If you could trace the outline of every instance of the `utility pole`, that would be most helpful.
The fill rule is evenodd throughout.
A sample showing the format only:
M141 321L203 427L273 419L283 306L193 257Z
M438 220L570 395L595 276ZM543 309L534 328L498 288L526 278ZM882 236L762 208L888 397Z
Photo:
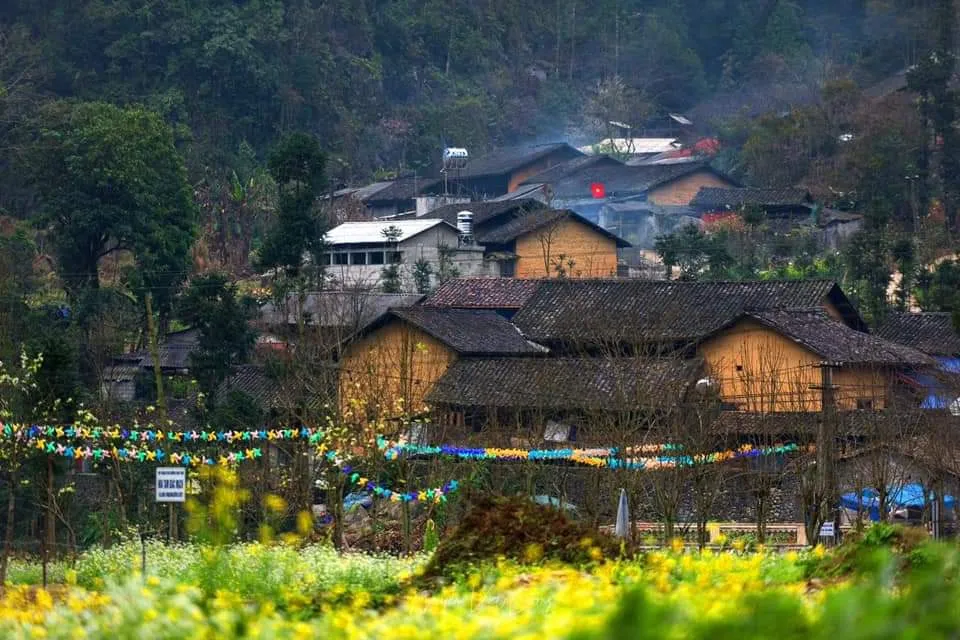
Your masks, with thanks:
M817 534L819 531L819 525L834 519L834 531L838 532L837 528L839 515L836 509L837 490L836 461L837 410L833 377L835 363L824 362L820 364L821 374L821 383L819 387L821 394L821 410L822 416L818 427L816 459L817 487L818 498L820 505L818 519Z
M152 293L147 293L145 297L146 314L149 348L153 365L157 399L156 403L159 419L159 424L165 426L166 418L166 407L160 358L160 353L157 329L154 320L152 306Z

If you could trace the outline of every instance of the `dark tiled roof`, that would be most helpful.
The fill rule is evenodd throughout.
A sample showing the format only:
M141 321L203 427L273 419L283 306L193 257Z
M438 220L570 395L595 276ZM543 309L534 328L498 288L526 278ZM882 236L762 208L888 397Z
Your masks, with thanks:
M861 214L827 208L820 209L820 219L817 226L824 227L834 224L843 224L862 220L864 216Z
M907 89L908 85L907 77L908 69L903 69L895 73L882 79L876 83L863 89L863 94L867 97L875 99L883 98L891 94Z
M236 391L244 393L252 398L265 408L278 407L283 405L283 388L279 381L267 374L263 368L255 365L244 365L237 368L218 388L215 395L218 401L222 400L231 392Z
M467 178L500 175L509 173L525 166L543 157L556 152L565 152L571 157L578 156L583 154L566 143L550 143L548 144L533 144L497 149L475 159L470 159L466 168L462 173L462 177Z
M473 222L475 229L485 223L501 216L510 215L522 215L527 212L546 208L546 205L535 199L475 202L447 205L436 209L426 214L424 218L442 219L451 224L456 225L458 212L468 211L474 214Z
M891 313L877 331L877 335L888 340L911 347L929 355L940 356L960 356L960 336L954 327L951 313L926 312L928 313Z
M607 197L642 193L677 179L702 170L711 170L706 162L694 162L690 163L669 165L647 165L635 166L623 165L615 166L607 165L591 166L559 180L552 185L555 198L591 198L591 184L596 183L603 183Z
M470 310L421 307L410 307L390 310L390 314L412 324L445 344L462 355L529 355L545 353L545 349L526 340L517 328L496 312L488 310Z
M812 202L807 190L796 188L770 189L752 188L734 188L702 187L691 202L691 206L702 208L736 208L748 205L775 206L799 206L808 205Z
M544 210L530 212L501 225L488 224L486 230L476 232L476 239L479 244L505 244L511 242L524 235L538 230L566 219L574 220L590 228L594 231L616 242L617 247L630 247L629 243L604 228L569 210Z
M556 165L527 179L521 184L528 185L532 184L553 183L588 167L617 166L623 166L624 163L605 155L594 155L574 158Z
M711 425L711 430L719 435L757 436L765 438L768 443L778 436L807 436L810 442L815 438L824 415L822 412L777 412L763 413L755 412L723 411ZM901 411L874 411L858 410L837 412L837 435L861 437L879 433L893 433L894 425L901 425L908 416ZM916 411L909 419L926 420L926 416Z
M784 309L748 313L746 317L754 319L788 337L827 361L845 365L909 366L924 366L934 364L929 357L912 348L885 340L877 336L855 330L830 318L822 308Z
M699 359L577 358L467 358L455 362L438 381L428 397L428 402L461 406L492 407L519 407L553 409L636 409L642 407L661 408L679 403L703 365Z
M159 348L161 369L188 369L190 365L190 354L196 350L199 343L200 333L199 329L189 329L167 334ZM141 358L140 362L142 367L153 368L153 360L148 348L137 353Z
M377 191L364 199L368 202L403 200L408 200L413 199L423 192L439 183L439 179L419 177L418 178L410 177L406 177L394 180L386 187Z
M299 406L304 407L319 408L325 398L315 387L306 392L296 384L292 385L270 374L263 366L253 365L243 365L236 368L233 372L216 390L215 397L218 402L226 398L229 393L237 391L248 395L264 409L291 409ZM318 377L312 381L314 385L324 377ZM331 389L328 399L334 394Z
M390 307L401 307L414 305L424 297L418 294L392 294L363 291L330 291L307 293L302 306L298 294L290 294L279 308L271 302L264 305L259 312L259 321L262 325L270 327L298 324L302 316L306 325L313 326L339 328L357 331L385 313Z
M506 278L454 278L441 283L429 297L423 302L423 306L471 309L484 309L515 310L521 308L534 293L539 284L538 280Z
M727 325L746 311L819 306L829 299L842 307L850 304L833 282L824 280L729 282L693 282L626 280L551 280L542 282L535 293L512 320L530 339L540 342L560 342L585 345L619 343L635 344L696 341ZM861 327L863 323L851 308L850 322Z

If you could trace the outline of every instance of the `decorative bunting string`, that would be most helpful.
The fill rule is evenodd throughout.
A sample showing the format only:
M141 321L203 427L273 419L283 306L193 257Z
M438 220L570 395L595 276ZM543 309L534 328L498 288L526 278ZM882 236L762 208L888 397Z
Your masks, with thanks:
M557 449L482 448L471 448L452 445L428 446L408 444L399 444L389 445L382 440L377 442L380 447L386 449L385 457L391 461L403 454L418 456L446 456L464 459L491 459L514 460L569 460L577 458L609 458L617 456L619 449L615 447L576 449L567 448ZM627 456L642 453L674 452L682 450L682 444L648 444L625 448Z
M48 425L20 425L4 424L1 433L4 438L34 439L39 438L62 438L103 442L152 442L199 443L229 443L303 440L315 444L323 440L323 430L303 426L296 429L277 429L210 431L181 431L138 428L127 429L118 426L106 427L87 427L75 425L52 426Z
M438 446L396 445L387 449L385 454L388 459L395 459L402 454L418 456L440 456L464 459L517 461L521 460L542 461L551 460L572 462L596 467L641 469L652 469L718 463L737 458L744 458L793 453L800 448L795 444L783 444L769 447L757 447L746 445L737 449L690 455L672 455L620 458L615 456L616 448L538 450L489 448L468 448L449 445ZM666 444L630 448L629 453L646 451L680 452L681 446Z

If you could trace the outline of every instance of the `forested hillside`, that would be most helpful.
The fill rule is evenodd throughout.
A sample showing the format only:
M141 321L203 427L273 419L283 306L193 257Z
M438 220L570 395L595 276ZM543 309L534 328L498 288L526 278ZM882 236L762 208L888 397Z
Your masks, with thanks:
M318 136L333 159L329 173L343 182L367 178L374 172L401 167L426 170L445 143L478 150L532 138L591 139L598 124L610 116L636 123L652 111L684 111L715 103L757 102L756 95L778 95L821 86L831 78L849 77L866 86L913 63L929 41L934 0L850 0L794 2L783 0L533 0L525 3L508 0L210 0L157 2L142 0L9 0L1 6L0 86L5 124L35 110L37 103L55 97L143 104L177 126L194 180L244 167L246 144L260 155L283 131L302 130Z

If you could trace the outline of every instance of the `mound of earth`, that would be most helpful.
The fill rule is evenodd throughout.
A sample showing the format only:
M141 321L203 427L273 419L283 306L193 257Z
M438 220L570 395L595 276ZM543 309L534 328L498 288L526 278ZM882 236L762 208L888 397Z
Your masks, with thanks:
M483 496L474 502L455 530L442 541L425 570L424 577L448 575L460 566L494 560L500 557L521 561L553 560L573 564L582 564L604 557L614 557L620 553L621 546L619 541L588 526L573 521L562 512L554 508L537 504L526 497Z

